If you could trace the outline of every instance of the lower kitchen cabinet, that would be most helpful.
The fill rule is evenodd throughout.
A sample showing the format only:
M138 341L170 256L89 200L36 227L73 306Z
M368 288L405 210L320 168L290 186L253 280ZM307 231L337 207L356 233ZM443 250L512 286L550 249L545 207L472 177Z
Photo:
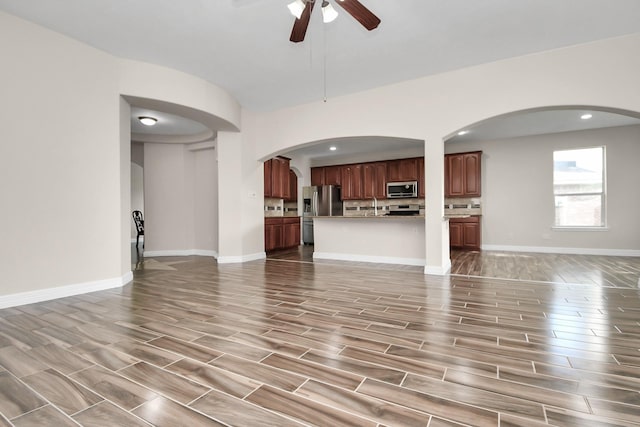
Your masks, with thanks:
M480 216L473 216L465 218L449 218L449 229L450 247L455 249L480 250L481 242L481 237Z
M265 218L265 225L264 229L265 237L265 251L269 252L275 250L298 246L300 243L300 217L271 217L269 218Z

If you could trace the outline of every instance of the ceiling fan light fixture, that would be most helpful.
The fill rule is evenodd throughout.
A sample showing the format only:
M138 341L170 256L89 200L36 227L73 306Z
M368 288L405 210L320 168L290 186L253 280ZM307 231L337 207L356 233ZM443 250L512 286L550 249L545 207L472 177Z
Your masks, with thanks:
M138 120L144 125L148 126L152 126L156 124L158 120L156 118L145 116L140 116L142 117L138 117Z
M295 0L287 6L292 15L296 17L299 20L306 6L304 2L301 0Z
M323 21L324 23L328 23L333 21L337 18L338 14L338 13L333 7L331 3L330 3L326 0L324 0L322 4L322 9Z

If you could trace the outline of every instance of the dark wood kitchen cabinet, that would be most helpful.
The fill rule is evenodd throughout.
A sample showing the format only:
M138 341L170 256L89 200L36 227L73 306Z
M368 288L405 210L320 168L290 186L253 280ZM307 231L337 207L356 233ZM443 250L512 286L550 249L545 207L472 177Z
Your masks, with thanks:
M263 166L264 176L264 197L272 197L273 192L272 187L272 159L264 162Z
M479 197L481 194L481 158L482 152L471 152L465 153L449 154L445 155L445 197Z
M265 235L265 251L269 252L270 251L283 247L283 225L282 218L278 217L279 218L265 218L265 225L264 229Z
M288 201L297 201L298 199L298 178L296 174L293 170L289 169L289 196Z
M404 159L392 160L387 162L387 173L389 182L418 181L418 158L408 158Z
M480 250L481 242L481 237L480 216L473 216L465 218L449 218L449 229L450 247L455 249L476 250Z
M382 199L386 198L387 166L387 162L373 162L371 163L366 163L362 165L362 171L363 189L362 191L363 199L374 199L372 198Z
M363 193L362 164L353 164L351 165L345 165L341 167L341 196L342 200L359 200L363 198Z
M301 240L301 234L300 217L283 217L283 248L295 247L299 245Z
M290 197L289 169L290 162L288 158L277 157L264 162L264 197L280 198L287 199Z
M336 165L332 166L320 167L315 167L311 168L311 185L315 186L328 185L341 185L341 181L342 165Z
M264 234L265 232L265 251L268 252L275 250L298 246L300 243L300 217L271 217L265 219Z
M314 186L319 186L324 185L325 181L325 168L323 167L314 167L312 168L311 169L311 185Z
M341 180L342 176L342 165L337 165L335 166L326 166L324 169L324 185L337 185L339 186L343 184Z

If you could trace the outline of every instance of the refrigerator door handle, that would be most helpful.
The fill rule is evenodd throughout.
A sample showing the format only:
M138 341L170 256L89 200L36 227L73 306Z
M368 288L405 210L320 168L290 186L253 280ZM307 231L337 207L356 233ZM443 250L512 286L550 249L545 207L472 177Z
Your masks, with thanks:
M314 216L318 216L318 192L316 191L314 191L312 201L312 213Z

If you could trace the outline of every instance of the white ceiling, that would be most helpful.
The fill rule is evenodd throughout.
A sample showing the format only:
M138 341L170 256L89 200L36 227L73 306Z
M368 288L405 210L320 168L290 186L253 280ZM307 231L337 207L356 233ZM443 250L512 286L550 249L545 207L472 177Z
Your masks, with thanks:
M0 9L34 22L118 56L166 66L201 77L226 89L247 109L264 111L323 99L325 92L328 99L341 95L382 85L516 56L607 38L640 32L640 0L360 0L383 21L375 31L368 32L336 4L339 18L329 24L323 24L319 8L315 7L305 41L296 45L288 41L294 19L285 7L291 0L66 0L0 0ZM531 133L543 133L562 125L567 117L548 116L509 118L500 131L504 135L513 136L514 128ZM175 117L174 128L141 129L139 135L152 132L170 136L181 132L179 127L189 135L203 135ZM494 121L479 126L465 138L489 135L500 122ZM323 75L326 65L326 83Z

